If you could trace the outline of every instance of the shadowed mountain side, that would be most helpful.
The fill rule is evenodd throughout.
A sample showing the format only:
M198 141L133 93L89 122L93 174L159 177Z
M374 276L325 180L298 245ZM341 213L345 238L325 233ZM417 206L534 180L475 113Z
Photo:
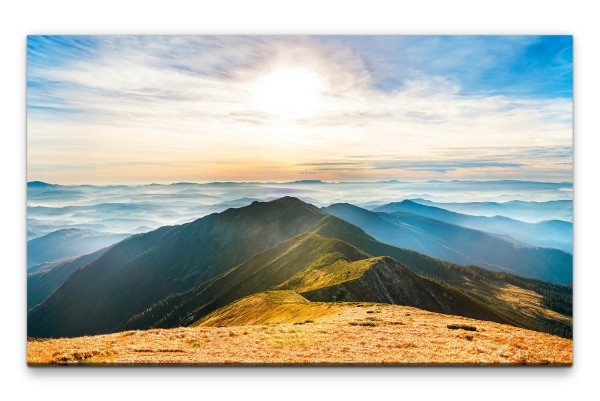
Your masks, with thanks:
M501 235L505 235L526 243L537 246L557 248L567 252L572 252L573 226L571 222L559 220L551 220L534 223L529 223L502 216L475 216L453 212L437 207L420 204L409 200L392 203L374 209L375 212L382 212L394 214L400 212L414 214L465 227ZM402 213L397 215L402 218Z
M34 266L27 276L27 306L28 310L35 306L44 300L54 291L62 285L75 271L97 259L106 252L110 248L104 248L91 254L43 264L38 266Z
M456 263L477 265L496 270L563 284L572 283L572 255L560 250L549 248L527 247L485 232L464 227L409 213L399 213L393 214L372 212L349 204L337 204L324 208L323 210L361 228L378 240L399 247L413 249L419 252Z
M96 260L76 271L54 292L43 302L28 312L28 335L48 337L74 336L99 332L99 327L104 327L124 315L128 315L127 309L135 301L135 297L128 298L127 289L121 287L128 284L133 295L145 287L150 291L166 291L153 276L129 270L130 265L137 257L156 245L167 233L171 233L175 227L163 227L147 234L134 235L118 243Z
M96 232L96 231L72 228L59 230L37 238L27 241L27 264L28 268L42 263L56 260L66 258L88 254L116 243L128 237L130 234L109 234Z

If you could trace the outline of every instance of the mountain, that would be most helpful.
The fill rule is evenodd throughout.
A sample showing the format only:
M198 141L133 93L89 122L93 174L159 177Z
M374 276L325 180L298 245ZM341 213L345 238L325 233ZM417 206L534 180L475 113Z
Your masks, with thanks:
M557 248L572 253L573 226L571 222L559 220L552 220L535 223L528 223L502 216L474 216L450 211L438 207L425 205L408 200L400 202L395 202L374 209L375 212L395 213L402 212L414 214L465 227L511 237L519 241L536 246Z
M483 318L562 335L570 336L570 288L473 267L461 266L377 241L359 228L297 199L286 197L270 202L255 202L248 206L210 215L184 225L163 227L150 233L135 235L120 242L94 261L73 273L64 284L28 313L28 335L32 337L68 337L112 332L130 328L166 327L193 323L197 318L250 294L273 288L296 291L312 299L355 299L366 297L396 302L418 302L419 306L457 314L477 314ZM389 280L382 288L377 282Z
M34 266L29 269L27 276L27 306L28 310L40 303L58 288L76 271L80 268L94 261L107 251L110 248L103 248L103 249L87 255L49 262Z
M45 262L87 254L91 253L120 241L130 235L128 234L107 234L94 231L71 228L58 230L37 238L32 239L27 242L27 264L28 268Z
M435 202L418 198L410 200L424 205L437 207L455 212L473 215L492 216L499 215L519 220L533 223L548 220L559 220L572 221L573 217L573 204L572 200L560 200L540 202L528 201L488 202L465 202L449 203Z
M54 184L51 184L40 181L32 181L27 183L27 188L48 188L55 187L58 185Z
M73 336L114 331L126 322L130 317L170 294L184 291L210 280L254 255L298 234L312 230L326 216L317 208L293 198L286 197L269 203L255 202L246 207L209 215L190 223L178 226L166 226L149 233L135 235L120 242L99 258L76 272L49 298L30 312L28 329L31 336Z
M326 213L331 214L359 227L378 240L396 246L415 250L428 255L460 264L472 264L498 271L504 271L523 276L563 284L570 284L572 280L572 255L561 250L528 246L484 232L409 213L397 212L393 214L373 212L348 204L335 204L323 209Z

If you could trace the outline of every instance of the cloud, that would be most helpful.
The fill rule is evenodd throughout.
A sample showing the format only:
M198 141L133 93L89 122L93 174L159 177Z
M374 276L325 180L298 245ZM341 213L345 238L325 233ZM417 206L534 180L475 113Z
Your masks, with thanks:
M410 161L378 159L372 159L368 160L364 159L354 162L316 162L301 164L300 166L322 171L334 171L343 170L354 171L361 170L365 171L372 170L419 170L445 173L449 171L466 169L499 168L513 168L525 166L521 163L513 163L493 161L448 161L430 160Z
M357 179L391 179L402 170L418 170L418 178L428 173L499 174L539 177L545 169L548 179L569 177L571 166L558 163L556 151L566 158L571 154L572 126L572 103L569 97L521 96L466 90L451 72L472 68L483 74L502 56L537 41L530 39L501 40L489 58L481 56L483 44L494 43L484 39L451 39L449 46L445 38L377 38L378 47L368 51L360 39L317 37L156 36L140 37L30 37L28 49L28 157L37 178L44 179L44 166L53 174L51 181L72 180L83 183L88 176L110 180L114 162L130 165L121 173L130 179L154 181L155 169L141 169L144 164L170 165L168 172L176 180L259 179L295 179L316 159L323 168L332 160L324 179L348 178L351 171L362 170ZM308 118L285 121L252 107L247 87L271 70L286 65L301 66L314 72L324 81L319 110ZM70 172L61 175L59 166L92 164L85 176ZM403 44L406 50L404 55L435 64L419 71L414 63L401 62ZM344 159L360 154L371 163L353 164ZM468 60L476 51L480 56L479 65L469 67ZM395 48L392 55L385 52L386 46ZM377 160L382 153L390 157Z

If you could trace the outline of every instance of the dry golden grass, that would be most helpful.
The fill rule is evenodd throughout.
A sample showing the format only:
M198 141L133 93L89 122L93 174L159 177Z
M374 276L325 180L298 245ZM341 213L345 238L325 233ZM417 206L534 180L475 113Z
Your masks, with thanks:
M295 324L324 317L342 311L341 303L309 302L299 294L293 291L278 290L261 293L246 297L213 312L198 321L195 325L210 326L231 326L277 324Z
M535 291L529 290L508 284L501 288L496 298L506 301L521 313L539 319L550 319L562 321L571 324L572 322L572 318L558 313L547 308L542 305L543 296Z
M433 313L409 307L382 304L360 303L307 303L298 298L291 299L283 294L271 294L277 302L271 302L266 293L245 298L246 305L236 305L235 312L249 311L255 308L263 308L265 316L261 324L252 324L252 318L232 315L233 309L227 310L231 305L206 317L195 327L159 330L133 331L104 335L66 339L28 340L27 354L28 364L301 364L545 364L568 365L572 363L572 341L547 334L484 321ZM476 331L447 328L464 325L476 327ZM227 322L219 319L227 319L228 327L214 327Z

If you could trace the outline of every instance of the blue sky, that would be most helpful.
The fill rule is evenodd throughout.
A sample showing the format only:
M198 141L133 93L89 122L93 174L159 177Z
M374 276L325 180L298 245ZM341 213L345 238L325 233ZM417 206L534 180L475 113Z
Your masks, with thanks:
M402 85L403 79L421 75L436 75L443 76L460 85L464 93L475 93L545 97L572 97L572 36L465 36L359 37L337 37L337 39L376 61L371 64L376 71L382 65L386 65L392 72L383 75L382 80L377 84L384 88L391 88Z
M572 162L572 38L568 36L220 36L32 36L28 38L28 179L67 183L155 182L231 180L287 180L311 177L325 180L436 179L513 179L571 181Z

